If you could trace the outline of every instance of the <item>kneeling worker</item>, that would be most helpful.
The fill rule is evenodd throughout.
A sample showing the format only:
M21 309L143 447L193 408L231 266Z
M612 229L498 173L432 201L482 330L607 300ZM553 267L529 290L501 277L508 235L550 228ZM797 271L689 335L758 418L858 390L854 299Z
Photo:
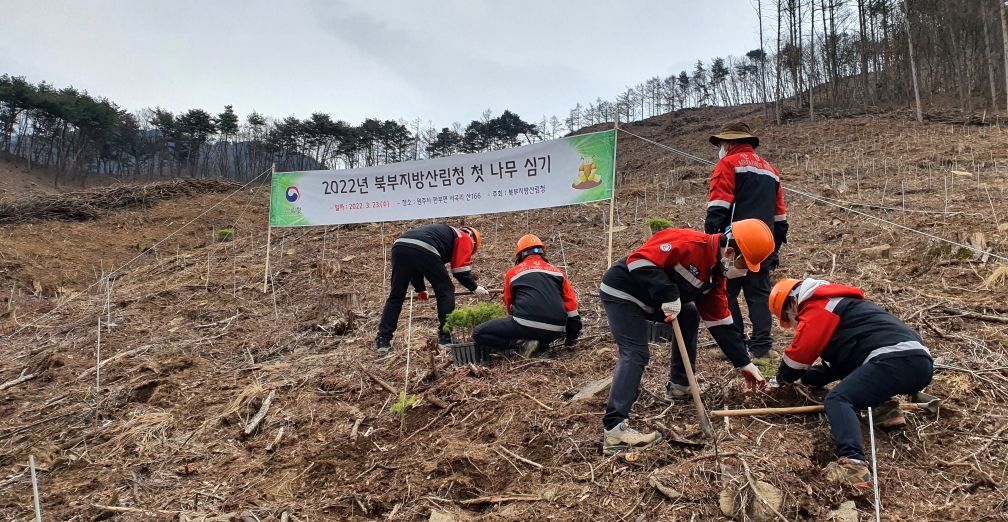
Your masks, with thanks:
M723 352L745 379L748 389L764 388L767 383L750 359L741 333L734 325L727 301L725 275L730 268L758 270L760 265L774 250L773 236L768 226L757 218L734 222L728 231L712 235L685 229L666 229L654 234L644 245L612 266L603 276L599 294L619 353L604 417L603 449L605 454L613 454L623 450L646 446L661 439L658 432L644 434L628 427L627 419L637 396L644 369L650 358L646 320L670 322L678 316L691 365L694 369L699 325L702 320ZM670 376L666 389L666 398L685 397L690 391L680 351L673 346Z
M444 264L450 264L452 276L479 298L486 298L490 293L482 286L478 286L471 272L471 258L479 249L481 242L480 234L472 227L457 228L441 224L431 224L407 231L394 242L391 251L391 273L390 292L383 310L375 342L379 352L389 351L408 287L412 284L419 300L428 300L428 295L425 290L424 279L430 282L436 296L439 325L439 343L443 345L452 343L451 335L442 331L447 317L455 308L455 287Z
M491 346L496 351L519 348L523 356L528 357L539 347L540 343L548 344L566 334L565 345L573 345L580 333L582 324L577 308L576 296L564 272L549 263L545 256L545 247L537 236L529 234L520 239L516 248L515 266L505 274L503 296L504 305L510 316L486 322L477 326L473 332L473 340L478 343Z
M892 401L893 395L918 393L932 381L933 361L920 336L900 320L866 298L861 289L814 279L783 279L772 288L769 308L779 319L782 327L789 328L797 324L795 337L784 353L777 377L779 383L801 382L811 387L821 387L834 381L841 380L825 397L824 404L839 459L827 465L827 478L835 482L846 481L858 487L871 487L871 478L862 443L861 430L856 411L870 407L879 409L874 418L882 428L901 427L905 422L898 404ZM820 357L824 364L811 366Z

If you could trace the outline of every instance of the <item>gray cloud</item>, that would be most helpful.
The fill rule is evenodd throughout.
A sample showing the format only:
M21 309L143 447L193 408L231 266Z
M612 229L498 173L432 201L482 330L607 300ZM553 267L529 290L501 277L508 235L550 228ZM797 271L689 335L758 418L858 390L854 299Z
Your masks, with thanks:
M716 4L682 0L598 1L365 1L361 0L217 1L134 2L127 0L94 0L81 2L0 0L0 53L0 72L81 88L108 97L128 109L161 106L175 111L198 107L214 111L229 103L242 115L254 110L280 117L293 114L303 117L318 109L354 123L370 116L385 119L422 117L442 126L475 118L487 107L498 113L507 107L528 119L565 114L575 103L608 97L651 76L674 74L699 59L743 53L758 46L756 13L746 0L725 0Z

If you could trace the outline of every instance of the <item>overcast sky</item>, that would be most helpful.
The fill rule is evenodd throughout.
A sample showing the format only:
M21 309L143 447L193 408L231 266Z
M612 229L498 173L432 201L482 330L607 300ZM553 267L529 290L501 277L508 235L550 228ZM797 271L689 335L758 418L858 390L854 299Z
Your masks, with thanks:
M531 122L554 114L562 118L577 103L611 98L626 87L656 75L667 76L716 56L740 55L759 46L755 0L662 0L644 1L494 0L391 1L373 0L194 1L182 0L0 0L0 74L24 76L33 83L43 79L60 87L70 85L109 99L128 110L159 106L176 112L199 107L217 114L228 103L243 117L253 110L275 117L305 117L318 110L357 124L365 118L432 120L439 127L475 119L488 107L496 115L509 108Z

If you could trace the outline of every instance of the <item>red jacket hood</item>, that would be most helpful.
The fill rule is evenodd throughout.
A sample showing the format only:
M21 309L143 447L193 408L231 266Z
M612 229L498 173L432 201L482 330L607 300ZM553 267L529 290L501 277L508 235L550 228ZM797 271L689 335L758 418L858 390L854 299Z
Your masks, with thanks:
M799 305L811 298L823 298L827 299L832 298L847 297L861 299L865 298L863 291L859 288L837 284L832 284L826 281L808 278L798 285L798 296L797 300Z

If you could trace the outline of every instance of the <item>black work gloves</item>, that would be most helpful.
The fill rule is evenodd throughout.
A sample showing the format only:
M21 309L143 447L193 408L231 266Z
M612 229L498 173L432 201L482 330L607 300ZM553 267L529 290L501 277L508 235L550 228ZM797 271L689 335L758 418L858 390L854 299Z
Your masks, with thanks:
M582 321L579 315L568 317L566 325L566 335L565 346L569 346L573 345L580 335L582 328Z

